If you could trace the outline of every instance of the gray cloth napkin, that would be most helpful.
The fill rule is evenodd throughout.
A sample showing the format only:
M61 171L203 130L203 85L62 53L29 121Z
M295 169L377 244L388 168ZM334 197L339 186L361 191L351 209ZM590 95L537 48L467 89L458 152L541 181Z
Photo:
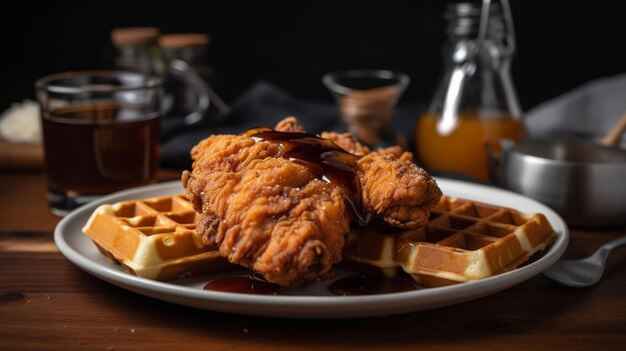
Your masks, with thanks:
M593 80L574 89L558 97L540 104L527 112L525 116L525 121L529 137L534 138L559 137L584 137L598 140L602 138L617 122L626 111L626 73L618 75ZM620 145L626 148L626 138L622 137Z

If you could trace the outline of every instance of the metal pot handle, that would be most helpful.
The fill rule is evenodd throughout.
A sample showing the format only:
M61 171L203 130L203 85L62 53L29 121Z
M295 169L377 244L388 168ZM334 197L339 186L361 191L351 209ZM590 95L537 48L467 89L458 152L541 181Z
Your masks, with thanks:
M496 154L493 149L491 143L485 143L484 146L485 152L487 156L487 161L488 173L490 180L493 184L503 185L503 180L501 176L501 166L503 162L503 159L510 150L516 145L514 141L510 139L501 139L500 142L501 150L500 154Z

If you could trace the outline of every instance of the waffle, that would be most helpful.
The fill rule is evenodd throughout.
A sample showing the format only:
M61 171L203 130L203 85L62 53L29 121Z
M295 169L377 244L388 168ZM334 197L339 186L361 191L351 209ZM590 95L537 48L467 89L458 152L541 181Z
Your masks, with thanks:
M450 285L485 278L515 269L529 260L533 255L549 246L556 238L556 234L543 214L525 214L512 209L444 196L439 203L432 211L427 225L416 229L400 231L375 225L367 228L355 229L348 233L344 253L345 262L373 268L388 276L395 276L403 271L407 273L421 286L432 287Z
M365 228L355 228L346 235L342 266L360 270L379 272L391 278L407 272L420 286L435 287L481 279L514 269L528 261L533 254L544 249L555 240L556 234L543 214L525 214L512 209L444 196L432 211L427 225L416 229L400 231L377 222ZM102 205L95 210L83 230L112 262L119 262L131 274L155 280L172 280L186 276L195 276L223 271L236 267L220 256L216 248L203 245L200 236L194 231L197 214L182 194Z
M110 261L119 263L131 274L150 279L166 281L188 276L196 276L225 270L232 265L213 247L206 246L194 229L196 225L196 213L189 202L181 195L120 202L112 205L101 205L95 210L82 230L95 243L98 248Z

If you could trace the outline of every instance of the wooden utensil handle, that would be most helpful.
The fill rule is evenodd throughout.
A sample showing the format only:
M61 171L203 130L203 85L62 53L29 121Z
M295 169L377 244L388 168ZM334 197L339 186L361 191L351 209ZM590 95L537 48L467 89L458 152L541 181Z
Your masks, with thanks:
M605 146L614 146L619 139L620 139L621 135L626 128L626 113L624 113L621 118L616 124L602 140L601 143Z

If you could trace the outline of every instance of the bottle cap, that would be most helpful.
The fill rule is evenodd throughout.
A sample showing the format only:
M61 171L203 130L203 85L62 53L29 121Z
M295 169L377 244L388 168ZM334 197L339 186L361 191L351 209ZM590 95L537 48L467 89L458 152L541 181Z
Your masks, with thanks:
M192 46L200 46L205 45L209 43L209 37L207 34L197 33L185 33L183 34L169 34L161 35L158 40L159 44L162 48L167 48L174 49Z
M114 45L118 45L139 44L147 43L153 41L157 39L160 33L159 29L155 27L128 27L126 28L116 28L111 31L111 39Z

